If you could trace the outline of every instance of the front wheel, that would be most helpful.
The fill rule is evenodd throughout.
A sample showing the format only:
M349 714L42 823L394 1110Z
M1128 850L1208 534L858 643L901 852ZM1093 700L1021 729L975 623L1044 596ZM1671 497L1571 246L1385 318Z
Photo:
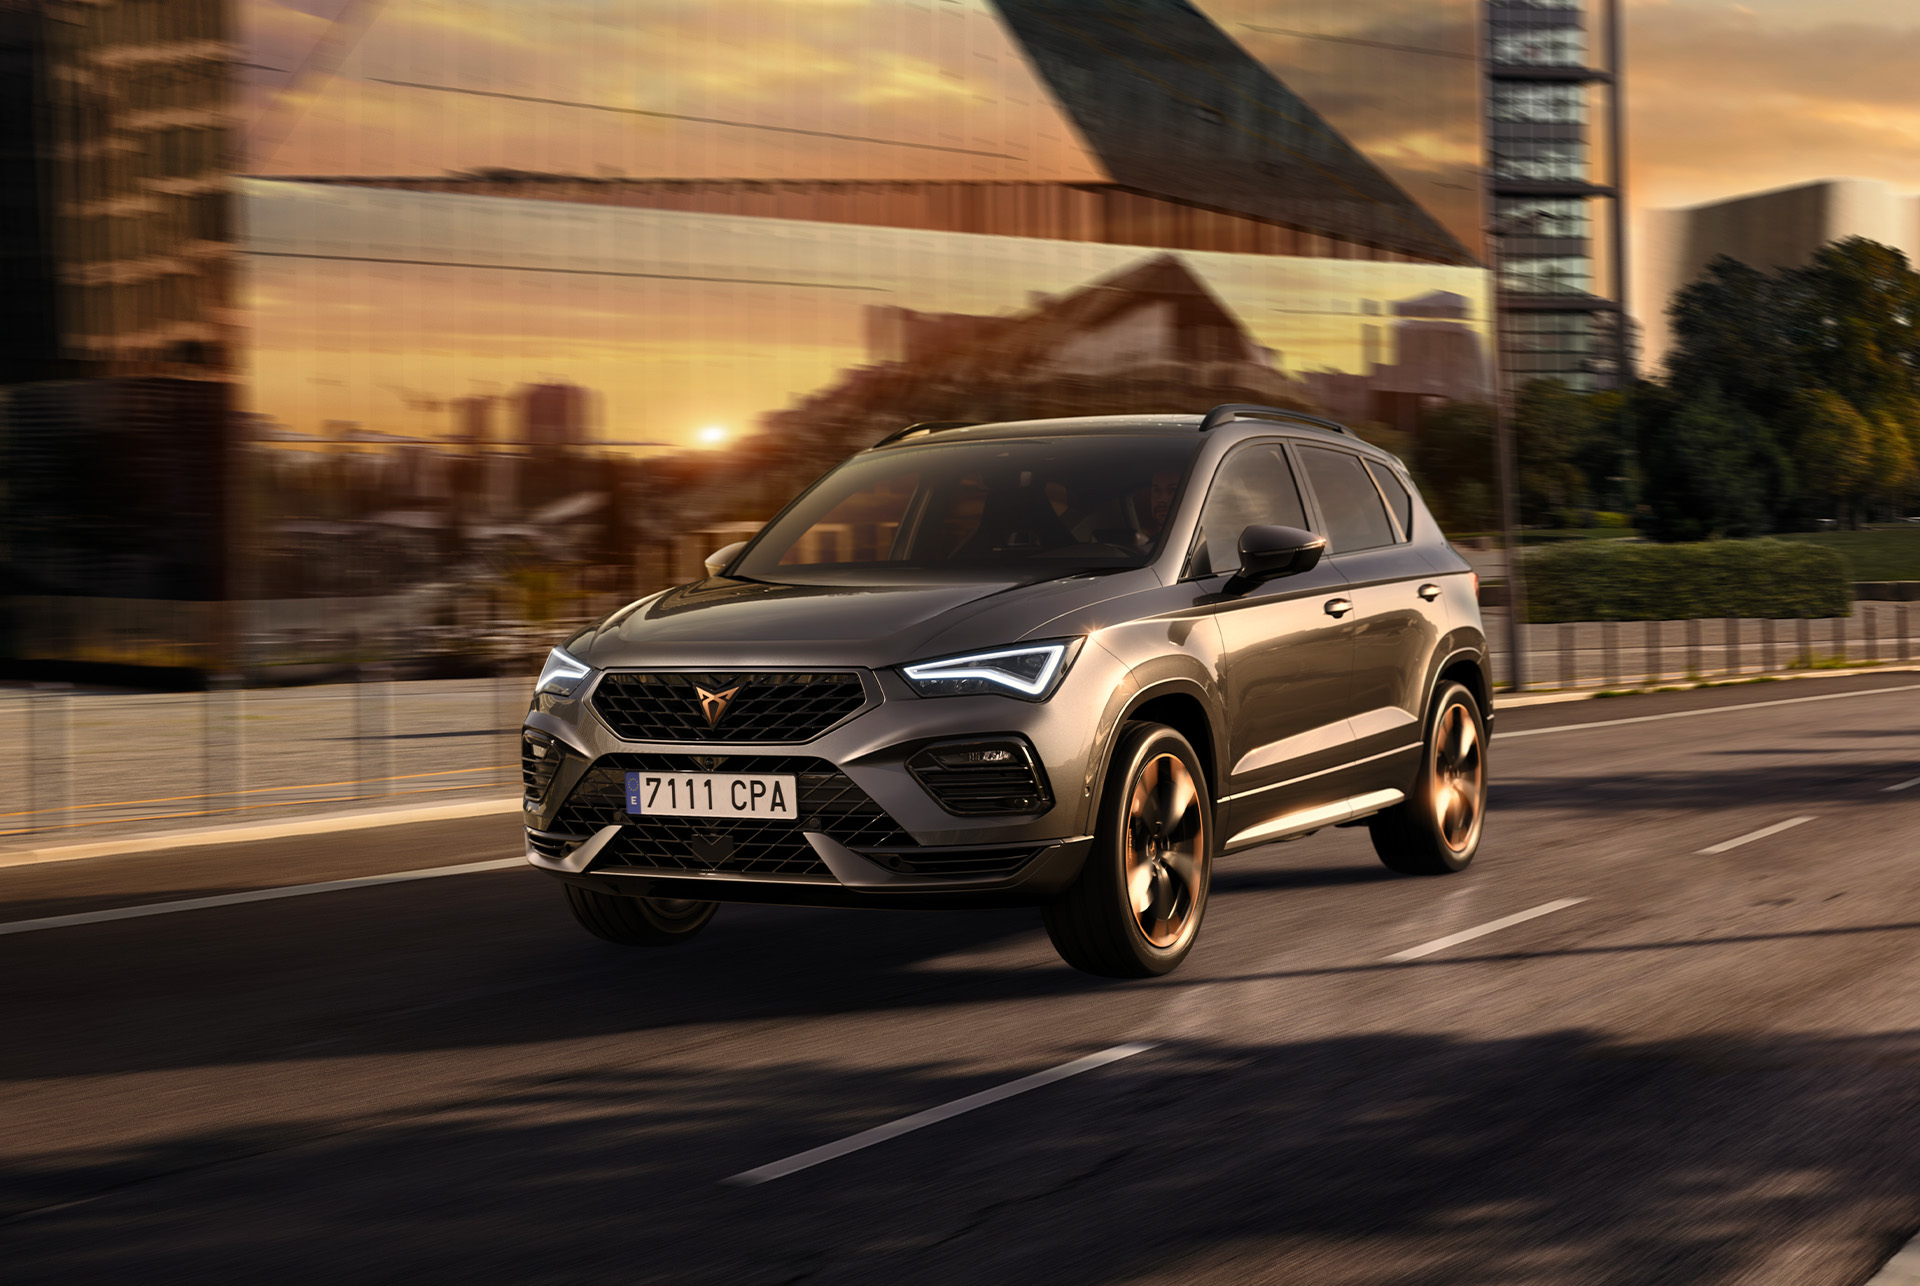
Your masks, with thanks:
M718 909L718 903L690 900L616 896L566 883L563 887L568 907L582 927L603 940L622 945L656 947L677 945L689 939L706 926Z
M1378 814L1368 823L1373 845L1382 863L1396 872L1416 875L1457 873L1472 862L1480 840L1488 790L1485 718L1476 699L1465 686L1448 680L1439 686L1432 701L1419 778L1408 799Z
M1076 882L1043 909L1049 936L1064 961L1078 969L1101 977L1156 977L1174 969L1192 948L1208 898L1213 842L1212 801L1196 752L1180 733L1165 725L1139 723L1124 728L1107 776L1093 848Z

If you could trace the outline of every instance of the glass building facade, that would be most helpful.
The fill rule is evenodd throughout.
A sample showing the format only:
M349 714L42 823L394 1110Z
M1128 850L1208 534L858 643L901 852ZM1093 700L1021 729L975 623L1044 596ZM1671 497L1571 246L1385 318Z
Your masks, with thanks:
M1624 319L1625 244L1622 225L1617 102L1620 78L1615 0L1487 0L1488 177L1492 195L1490 229L1496 276L1503 375L1509 387L1548 377L1582 390L1613 387L1630 374L1631 357Z
M953 0L946 3L620 0L554 6L490 0L33 0L8 36L32 74L6 82L51 148L101 135L100 161L37 191L39 231L7 240L11 280L41 282L31 326L48 360L7 374L8 458L57 439L70 460L46 470L47 521L12 522L12 563L34 593L85 593L90 554L57 534L59 480L102 442L75 380L203 380L220 391L195 439L245 466L238 493L215 487L250 562L244 575L166 580L129 571L113 592L131 598L378 593L404 576L452 578L484 527L492 561L590 562L700 523L759 518L825 467L908 421L1280 403L1411 431L1438 400L1486 398L1492 388L1493 274L1486 268L1483 0ZM99 89L91 109L46 88L60 78ZM331 557L329 540L388 551L371 561ZM41 48L73 8L95 25Z

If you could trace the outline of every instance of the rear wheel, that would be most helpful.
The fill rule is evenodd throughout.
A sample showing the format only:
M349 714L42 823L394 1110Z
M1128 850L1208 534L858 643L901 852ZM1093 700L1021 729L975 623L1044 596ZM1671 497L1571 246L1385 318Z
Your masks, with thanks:
M694 936L712 919L718 908L718 903L679 899L662 899L611 895L569 884L562 885L567 903L577 921L593 935L619 945L656 947L676 945Z
M1171 972L1192 948L1204 913L1210 881L1213 834L1211 798L1195 751L1180 733L1162 724L1133 724L1124 729L1110 767L1093 848L1075 884L1043 909L1051 940L1063 959L1078 970L1106 977L1149 977Z
M1419 778L1411 795L1405 801L1376 815L1369 824L1373 845L1382 863L1394 871L1415 875L1453 873L1465 869L1472 861L1480 841L1487 796L1486 746L1487 738L1484 715L1469 689L1455 681L1441 683L1432 701Z

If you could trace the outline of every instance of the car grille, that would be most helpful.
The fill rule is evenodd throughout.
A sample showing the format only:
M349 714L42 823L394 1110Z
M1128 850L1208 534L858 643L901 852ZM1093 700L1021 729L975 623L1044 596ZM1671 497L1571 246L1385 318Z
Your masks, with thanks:
M658 672L650 673L612 672L601 678L592 702L603 720L623 739L634 741L793 742L812 740L862 708L868 699L859 675L853 672L705 673Z
M582 778L550 826L553 831L586 836L607 825L620 825L621 833L609 844L599 865L626 865L662 870L709 871L742 874L831 876L802 834L807 830L825 834L852 848L878 846L911 850L915 843L882 808L828 761L805 757L615 754L602 757ZM800 817L797 821L636 816L625 811L625 772L793 774L798 792Z

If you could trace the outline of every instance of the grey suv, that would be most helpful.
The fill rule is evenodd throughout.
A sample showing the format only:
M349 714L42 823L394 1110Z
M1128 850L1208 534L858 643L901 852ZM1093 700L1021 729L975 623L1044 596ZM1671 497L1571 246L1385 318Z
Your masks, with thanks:
M1168 972L1192 947L1204 913L1214 858L1335 825L1366 824L1382 862L1406 874L1460 871L1476 853L1486 801L1490 673L1472 571L1446 544L1399 461L1329 422L1272 407L1222 406L1208 413L909 427L841 464L797 498L753 539L712 555L707 578L630 604L550 653L522 733L528 861L556 875L579 922L614 943L678 943L703 928L723 900L910 909L1039 905L1058 952L1077 969L1115 977Z

